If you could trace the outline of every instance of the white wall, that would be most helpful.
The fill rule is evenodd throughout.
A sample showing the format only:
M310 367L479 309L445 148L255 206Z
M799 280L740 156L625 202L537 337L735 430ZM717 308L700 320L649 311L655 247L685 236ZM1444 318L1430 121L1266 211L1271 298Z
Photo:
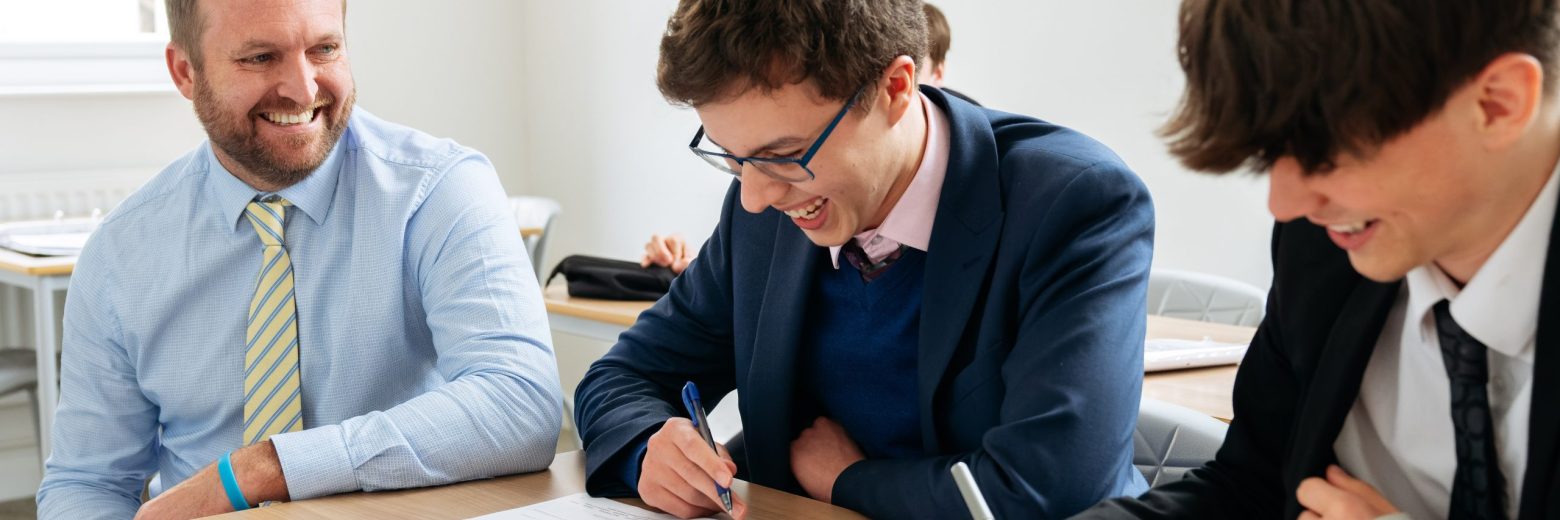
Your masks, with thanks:
M582 253L638 259L644 241L654 232L679 231L700 243L713 229L730 177L709 167L685 148L700 123L692 110L670 107L654 86L659 41L675 2L670 0L579 0L568 2L526 2L523 29L527 81L526 112L527 187L532 194L557 198L564 208L551 249L549 264L567 254Z
M1170 156L1154 131L1166 120L1181 93L1184 80L1175 59L1177 2L1162 0L1119 0L1107 2L1011 0L970 2L949 0L936 3L949 19L952 35L947 84L994 108L1031 115L1083 131L1110 146L1145 180L1155 199L1157 218L1155 266L1224 274L1266 289L1272 275L1267 246L1273 220L1266 210L1266 179L1240 173L1221 177L1189 173Z

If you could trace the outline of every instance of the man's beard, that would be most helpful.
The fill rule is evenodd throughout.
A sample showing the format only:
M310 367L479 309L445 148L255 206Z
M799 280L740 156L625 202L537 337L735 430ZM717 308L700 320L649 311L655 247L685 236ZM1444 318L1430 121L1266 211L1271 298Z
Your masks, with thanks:
M301 159L288 161L280 157L259 138L257 124L254 120L258 112L230 113L223 110L209 84L198 77L195 82L195 111L213 145L218 148L259 180L279 189L294 185L305 179L322 164L345 131L355 100L355 90L349 93L345 100L335 100L323 107L317 117L327 118L323 134L305 134L288 136L278 145L292 149L309 148ZM288 106L284 102L264 104L266 111L282 113L296 113L307 107ZM333 101L322 93L324 98L316 101Z

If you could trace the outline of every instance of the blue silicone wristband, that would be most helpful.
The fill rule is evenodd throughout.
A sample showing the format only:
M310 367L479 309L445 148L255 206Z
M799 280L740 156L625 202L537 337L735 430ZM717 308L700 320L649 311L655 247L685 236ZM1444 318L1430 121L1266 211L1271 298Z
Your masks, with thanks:
M231 451L222 456L218 464L218 470L226 495L235 511L242 511L251 508L240 489L233 471L230 459Z

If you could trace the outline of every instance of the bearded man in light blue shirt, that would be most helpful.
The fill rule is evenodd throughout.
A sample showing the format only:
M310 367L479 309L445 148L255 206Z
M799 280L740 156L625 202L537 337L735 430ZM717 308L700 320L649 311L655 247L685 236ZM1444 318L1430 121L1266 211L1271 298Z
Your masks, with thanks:
M279 500L296 500L350 491L416 487L542 469L551 462L561 420L560 389L541 294L492 165L479 152L353 110L354 87L344 34L345 3L338 0L169 1L168 67L181 93L192 100L210 141L176 161L109 215L83 252L71 284L65 317L61 399L49 462L38 496L41 518L197 517ZM167 490L142 507L142 486L156 473Z

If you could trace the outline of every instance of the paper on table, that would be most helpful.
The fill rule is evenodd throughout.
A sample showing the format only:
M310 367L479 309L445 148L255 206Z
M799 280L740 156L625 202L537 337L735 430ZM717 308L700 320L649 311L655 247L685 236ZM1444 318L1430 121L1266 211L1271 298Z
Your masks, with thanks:
M677 520L674 516L654 512L618 502L611 499L591 497L584 493L577 493L545 502L477 517L469 520ZM708 517L700 520L714 520Z
M1144 366L1145 372L1149 372L1208 366L1238 364L1244 356L1248 346L1244 344L1221 343L1210 340L1149 339L1145 344Z
M45 256L72 256L79 255L93 230L97 227L100 217L30 221L0 222L0 247L27 254Z

